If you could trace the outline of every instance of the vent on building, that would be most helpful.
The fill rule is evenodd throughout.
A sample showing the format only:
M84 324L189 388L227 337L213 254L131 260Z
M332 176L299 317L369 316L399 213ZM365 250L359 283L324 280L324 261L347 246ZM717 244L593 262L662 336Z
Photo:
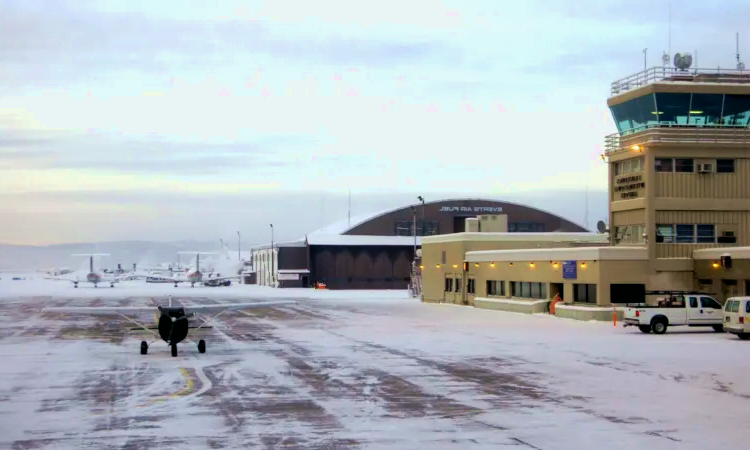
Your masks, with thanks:
M713 172L713 165L709 163L706 163L702 164L697 164L697 171L700 173L708 173Z

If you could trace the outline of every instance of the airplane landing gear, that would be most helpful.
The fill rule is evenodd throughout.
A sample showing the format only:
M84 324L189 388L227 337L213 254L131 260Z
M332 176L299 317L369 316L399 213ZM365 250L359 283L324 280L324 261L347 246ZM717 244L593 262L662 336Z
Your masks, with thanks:
M199 353L205 353L206 351L206 345L205 341L201 339L198 343L197 345Z
M96 288L99 286L95 283L94 286Z
M177 355L177 345L175 344L171 344L171 355L174 357L178 356Z
M78 284L76 281L74 284L74 288L78 288Z
M146 341L142 341L140 345L140 354L142 355L146 355L148 351L148 345Z
M111 283L110 286L112 288L114 288L114 283Z

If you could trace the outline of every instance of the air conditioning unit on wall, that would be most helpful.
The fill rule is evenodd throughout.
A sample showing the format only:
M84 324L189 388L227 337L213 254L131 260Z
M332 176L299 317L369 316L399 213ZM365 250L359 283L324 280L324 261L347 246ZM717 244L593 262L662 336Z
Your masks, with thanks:
M706 164L697 164L697 172L702 173L709 173L713 172L713 165L709 163L704 163Z

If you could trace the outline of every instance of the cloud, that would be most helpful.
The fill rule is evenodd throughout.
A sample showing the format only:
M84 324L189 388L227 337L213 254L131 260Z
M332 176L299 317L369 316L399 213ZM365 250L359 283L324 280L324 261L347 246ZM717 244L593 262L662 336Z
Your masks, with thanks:
M231 65L242 65L262 54L285 62L345 66L365 64L385 67L430 62L445 65L453 64L461 58L460 53L445 42L430 41L401 41L396 39L326 34L292 35L268 25L246 20L183 20L164 18L154 19L138 13L107 13L51 6L47 9L30 11L20 4L6 3L0 9L0 63L6 68L1 79L4 83L26 84L36 82L58 82L77 79L95 79L99 72L133 71L166 75L180 70Z
M314 145L314 139L307 136L284 135L262 137L253 142L222 143L200 142L178 142L155 138L144 138L120 137L101 134L58 133L35 130L4 130L0 136L0 169L12 170L27 169L42 170L51 169L102 170L113 172L129 172L141 174L188 174L206 175L250 169L260 172L285 168L300 164L299 158L292 158L282 152L290 147Z

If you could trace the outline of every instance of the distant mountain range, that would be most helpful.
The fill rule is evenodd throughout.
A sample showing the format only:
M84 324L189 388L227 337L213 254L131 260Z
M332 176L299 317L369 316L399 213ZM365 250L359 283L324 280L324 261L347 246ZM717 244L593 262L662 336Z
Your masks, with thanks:
M119 263L124 268L131 268L134 263L142 267L158 265L162 263L178 262L178 256L184 265L193 259L187 255L177 255L178 251L220 251L220 244L214 241L187 241L165 242L135 241L117 241L115 242L64 244L45 246L23 246L0 244L0 270L45 270L51 268L67 268L76 270L88 264L87 259L83 257L73 257L72 254L83 253L107 253L111 256L101 257L96 259L97 268L116 268Z

